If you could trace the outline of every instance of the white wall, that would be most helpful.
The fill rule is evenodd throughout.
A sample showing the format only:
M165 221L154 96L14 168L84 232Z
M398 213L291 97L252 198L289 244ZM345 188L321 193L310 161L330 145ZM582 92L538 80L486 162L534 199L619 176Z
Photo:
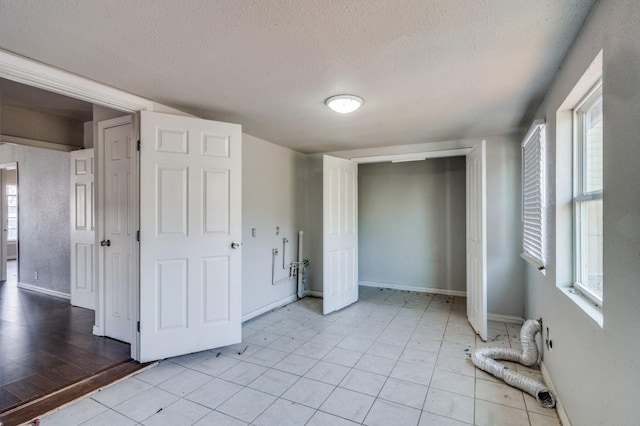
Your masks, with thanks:
M524 301L523 262L519 256L521 243L520 186L520 140L514 136L485 137L487 144L487 190L488 312L494 314L522 317L524 313ZM313 238L305 242L305 248L311 262L310 289L318 292L322 291L322 155L308 156L308 188L306 200L305 229ZM350 158L466 148L477 145L480 140L458 140L410 145L401 145L327 153L336 157Z
M553 352L544 351L544 362L570 420L575 425L637 425L640 414L637 392L640 381L638 325L640 321L640 170L640 4L635 0L609 0L599 2L562 66L536 117L547 119L549 209L547 213L548 225L548 264L546 277L531 266L526 266L526 315L531 318L542 317L553 339ZM570 165L561 163L555 151L565 149L571 138L556 139L556 112L601 49L603 54L604 144L604 324L602 328L555 285L569 285L570 278L564 272L567 262L557 262L567 249L566 235L572 234L569 228L556 228L555 219L569 208L556 189L556 181L563 183L570 178Z
M461 156L403 163L390 163L361 164L358 168L358 221L359 281L381 286L400 286L418 291L435 290L466 293L466 231L465 213L466 197L465 158Z
M279 306L286 300L290 301L297 294L296 279L287 279L274 286L271 281L272 249L277 248L279 252L276 265L276 280L288 277L288 270L282 270L282 238L289 239L286 249L285 265L297 260L298 241L298 231L301 230L302 214L304 207L302 200L304 183L304 155L243 133L242 165L243 169L242 222L242 283L242 311L244 317L252 316L268 308ZM280 226L280 236L276 235L276 226ZM252 228L256 228L256 237L252 237Z

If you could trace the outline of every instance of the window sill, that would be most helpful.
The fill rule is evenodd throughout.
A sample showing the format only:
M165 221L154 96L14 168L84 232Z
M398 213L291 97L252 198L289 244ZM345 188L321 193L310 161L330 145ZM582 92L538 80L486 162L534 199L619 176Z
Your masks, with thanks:
M572 287L558 288L564 294L571 300L583 311L595 322L602 328L603 328L604 321L602 308L597 306L587 298L583 296Z

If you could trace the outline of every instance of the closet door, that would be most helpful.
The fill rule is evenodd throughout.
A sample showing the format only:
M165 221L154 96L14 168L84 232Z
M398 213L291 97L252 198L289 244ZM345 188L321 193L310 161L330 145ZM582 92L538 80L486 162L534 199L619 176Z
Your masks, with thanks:
M356 162L324 155L323 160L323 313L326 314L343 308L358 301L358 193L358 171Z
M467 155L466 166L467 191L466 196L467 212L466 216L467 224L467 313L469 322L479 336L486 342L487 336L487 281L486 258L486 197L485 193L486 183L486 143L483 141Z

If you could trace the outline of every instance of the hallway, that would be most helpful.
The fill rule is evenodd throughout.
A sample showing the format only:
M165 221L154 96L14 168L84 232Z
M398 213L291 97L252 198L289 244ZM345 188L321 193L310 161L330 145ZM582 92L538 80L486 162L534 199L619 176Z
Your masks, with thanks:
M45 295L17 287L17 261L8 261L7 281L0 283L0 413L16 405L39 397L87 377L130 358L130 345L112 339L94 336L92 332L94 321L94 311L71 306L68 300Z

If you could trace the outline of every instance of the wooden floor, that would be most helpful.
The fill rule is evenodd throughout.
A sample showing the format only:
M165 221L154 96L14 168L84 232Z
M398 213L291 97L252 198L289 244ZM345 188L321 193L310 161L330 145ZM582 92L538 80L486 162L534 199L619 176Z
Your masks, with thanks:
M0 413L25 402L30 401L84 379L115 365L130 359L130 345L119 341L92 335L92 329L94 322L94 311L71 306L67 300L17 288L15 261L9 262L8 273L8 280L0 283Z

